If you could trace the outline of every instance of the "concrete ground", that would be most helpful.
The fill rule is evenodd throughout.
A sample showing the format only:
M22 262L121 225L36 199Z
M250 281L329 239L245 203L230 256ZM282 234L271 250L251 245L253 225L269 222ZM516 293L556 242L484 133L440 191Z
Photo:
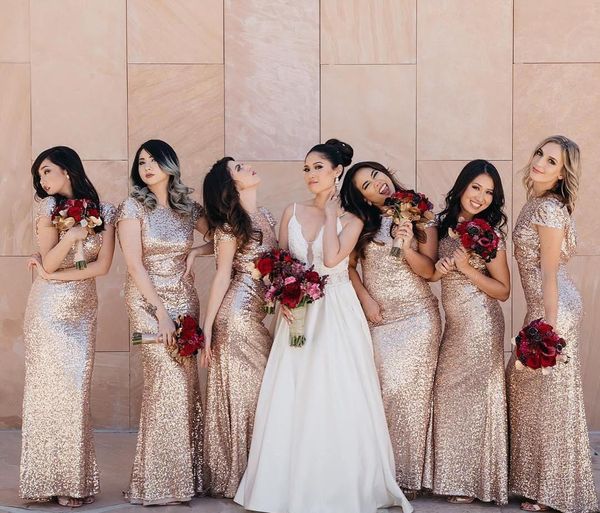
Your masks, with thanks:
M230 500L205 498L192 499L191 503L173 506L156 506L149 508L131 505L123 500L121 492L127 485L135 448L136 433L97 432L95 437L97 454L101 475L102 492L95 503L78 509L83 513L131 513L136 512L159 513L241 513L245 510ZM18 498L18 482L21 439L20 431L0 431L0 512L5 513L41 512L52 513L71 510L54 503L25 503ZM415 513L498 513L519 511L519 501L514 497L507 506L500 507L476 502L470 505L450 505L442 498L429 496L419 498L413 502ZM597 490L600 490L600 432L591 434L592 446L594 450L593 463ZM401 508L392 508L389 513L401 513Z

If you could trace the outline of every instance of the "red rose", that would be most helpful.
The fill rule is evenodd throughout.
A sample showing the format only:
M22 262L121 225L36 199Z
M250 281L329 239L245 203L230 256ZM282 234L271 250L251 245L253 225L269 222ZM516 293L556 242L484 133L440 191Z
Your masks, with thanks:
M91 216L98 218L99 216L99 212L97 209L93 208L89 209L88 210L88 215Z
M425 200L421 200L418 205L419 210L423 213L430 209L427 201Z
M526 366L529 367L533 369L537 369L541 367L541 360L540 355L539 353L535 353L528 356L526 362Z
M314 283L319 283L320 279L320 278L319 274L315 271L307 271L305 274L305 278L307 282Z
M83 213L83 209L81 207L77 206L73 206L68 208L67 213L67 217L74 217L72 218L76 221L74 222L80 222L82 218Z
M281 300L282 304L292 309L298 306L302 298L303 294L300 284L296 281L297 282L290 283L284 286L283 288Z
M261 275L265 276L271 273L273 269L274 263L273 259L267 258L262 258L257 261L256 266L256 267L261 274Z

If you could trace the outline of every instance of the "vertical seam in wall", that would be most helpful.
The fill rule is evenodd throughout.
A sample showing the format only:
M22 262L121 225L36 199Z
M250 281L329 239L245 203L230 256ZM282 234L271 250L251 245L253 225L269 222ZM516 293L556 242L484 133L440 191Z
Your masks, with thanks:
M512 42L511 75L511 161L511 196L510 213L511 225L514 225L514 207L513 209L515 194L515 180L514 143L514 91L515 69L515 0L512 1ZM510 297L511 327L511 336L514 331L514 293L511 293ZM513 289L514 291L515 262L511 253L510 258L511 264L510 268L513 282ZM508 232L512 235L512 226L509 226Z
M33 165L33 109L32 70L32 36L31 24L32 13L31 0L29 3L29 10L28 14L29 18L29 100L30 112L29 116L30 132L30 165ZM34 223L35 217L34 211L35 209L35 203L32 199L32 208L30 213L31 217L31 223L32 231L29 243L34 251L35 249L34 239L35 229ZM30 273L30 280L33 284L33 268Z
M414 98L415 104L415 121L414 156L414 178L415 190L419 190L417 167L418 169L418 1L415 0L415 38L414 42L415 46L415 65L414 69L415 77L414 76L415 94Z
M129 99L129 64L128 29L128 0L125 0L125 65L126 87L126 143L127 165L125 169L128 176L129 154ZM132 375L131 368L132 358L131 345L128 343L128 399L127 403L128 409L128 430L132 431L132 417L131 413L132 397ZM129 337L131 330L130 321L128 315L128 330L127 335L129 341ZM127 196L129 192L129 181L127 177Z
M222 47L223 85L223 151L223 155L225 155L226 149L226 73L225 69L226 65L225 60L225 18L226 0L222 0Z
M319 16L318 25L319 29L318 34L318 142L322 141L322 73L322 65L321 58L322 47L321 49L322 41L322 12L321 0L319 0L318 18Z

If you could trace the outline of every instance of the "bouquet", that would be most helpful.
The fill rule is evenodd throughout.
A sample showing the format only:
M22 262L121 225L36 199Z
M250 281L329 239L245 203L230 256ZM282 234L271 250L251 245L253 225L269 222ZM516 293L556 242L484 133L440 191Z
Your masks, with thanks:
M89 234L94 233L96 228L102 225L103 222L97 205L92 200L84 199L65 199L56 205L52 213L51 219L54 226L60 231L66 231L75 225L79 225L87 229ZM87 265L83 252L83 243L81 240L76 242L75 253L75 267L80 270L85 269Z
M425 229L427 223L434 219L433 209L433 205L424 194L416 192L412 190L402 190L395 193L385 199L384 205L389 207L389 214L392 218L395 225L407 220L413 222L416 228L422 231ZM396 256L400 256L403 246L403 241L401 238L397 243L395 240L391 251L391 255ZM415 235L419 242L424 242L424 236Z
M568 362L568 357L563 351L566 345L566 341L555 332L552 326L547 323L540 318L532 321L519 332L512 343L516 346L516 358L515 366L519 369L529 368L534 370L541 368L543 374L547 374L551 372L551 368L555 366L557 362Z
M290 325L290 345L294 347L302 347L305 342L304 330L306 310L307 305L323 297L327 276L322 276L314 270L314 266L309 267L299 260L292 257L288 251L276 249L264 253L251 264L251 271L254 278L261 281L268 287L264 297L265 301L265 310L269 313L273 313L277 301L294 311L294 320Z
M449 229L449 235L453 238L459 238L464 248L472 251L479 255L488 263L496 257L499 242L499 238L495 230L484 220L479 218L475 218L470 221L463 221L458 224L454 230Z
M174 344L168 345L167 350L170 356L177 362L182 364L192 356L197 354L199 350L203 349L205 340L204 335L196 320L192 317L188 315L182 316L180 314L174 322L176 327ZM132 343L135 345L149 343L159 343L155 334L145 334L135 331L132 335Z

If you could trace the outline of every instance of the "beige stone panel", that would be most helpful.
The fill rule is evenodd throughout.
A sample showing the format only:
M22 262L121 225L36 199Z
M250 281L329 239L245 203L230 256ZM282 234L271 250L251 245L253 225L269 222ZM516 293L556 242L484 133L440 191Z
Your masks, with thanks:
M95 357L92 385L91 409L93 426L97 429L129 429L129 389L128 384L129 374L128 370L129 352L96 352Z
M263 0L225 0L225 42L226 152L239 159L256 160L302 160L307 149L319 140L319 0L307 0L300 2L293 0L274 2Z
M126 16L125 3L119 0L107 0L100 2L82 2L78 0L33 0L31 4L31 29L32 143L34 155L48 147L61 144L73 147L83 159L127 159L127 115ZM49 36L49 26L53 35Z
M0 257L0 281L3 285L3 292L0 297L0 391L0 429L13 429L21 427L21 422L24 379L24 360L25 350L23 332L23 326L24 314L33 276L26 266L26 257Z
M140 144L150 139L163 139L173 147L179 156L183 181L196 189L196 199L201 197L201 181L205 172L214 161L223 156L224 133L223 65L129 65L129 142L130 164Z
M583 0L571 0L567 2L560 0L519 0L514 3L514 58L516 63L539 62L600 62L600 32L597 28L600 24L600 5L597 1Z
M410 187L414 186L415 176L415 66L411 65L338 65L340 66L322 66L321 123L321 139L338 138L352 145L355 152L354 162L374 160L392 168L401 182Z
M418 65L417 70L417 120L418 160L456 160L482 158L497 160L511 160L512 48L512 1L494 0L483 2L476 0L458 0L450 2L435 0L421 0L418 7L417 30Z
M322 0L321 5L321 64L403 64L416 62L416 0L380 0L373 2L362 0Z
M515 65L514 140L514 157L515 171L526 164L536 144L549 135L562 134L574 140L580 146L583 168L578 198L574 215L578 232L578 255L600 255L600 219L597 214L597 199L600 195L600 181L597 174L600 166L600 122L600 95L590 93L600 82L600 64L523 64ZM524 198L522 187L519 184L518 193Z
M600 256L576 256L569 264L569 271L582 295L584 306L584 316L582 324L579 346L586 410L588 425L591 430L600 430L600 374L598 370L600 363L600 346L597 342L600 329L600 319L598 315L600 311L600 276L597 271L600 266Z
M102 201L111 203L116 207L128 196L129 169L128 162L124 160L121 161L84 161L83 163L87 174L97 191Z
M29 0L0 0L0 35L0 62L29 62L30 55L29 48L29 33L30 29L29 18Z
M223 63L223 0L217 0L150 0L127 0L127 31L128 59L130 63Z
M34 207L33 197L34 193L30 171L31 163L30 98L29 64L8 64L0 63L0 136L0 216L0 255L29 255L32 250L32 211Z
M442 210L445 204L445 196L453 185L458 175L468 161L418 161L417 166L417 190L427 195L433 204L436 213ZM510 270L512 262L511 198L512 182L512 166L510 161L491 161L501 176L505 197L505 211L508 217L507 234L507 257ZM505 322L505 350L509 350L512 336L512 297L504 302L500 302L503 311ZM514 288L514 281L519 278L511 271L511 284Z

